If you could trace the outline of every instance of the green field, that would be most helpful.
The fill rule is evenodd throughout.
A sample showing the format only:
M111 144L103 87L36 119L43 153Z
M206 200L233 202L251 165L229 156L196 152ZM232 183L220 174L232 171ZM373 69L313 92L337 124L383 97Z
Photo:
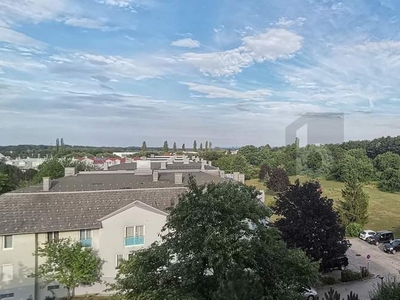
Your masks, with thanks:
M380 191L372 185L365 186L365 191L370 195L369 212L369 221L365 228L365 229L380 230L392 230L395 234L396 237L400 237L400 194L393 194ZM320 179L319 181L323 188L323 195L334 200L337 200L341 198L341 190L344 186L344 184L339 182L331 181ZM246 184L254 186L258 189L264 189L266 193L266 202L268 206L274 203L273 194L261 183L256 179L246 181ZM302 183L303 182L311 179L305 176L292 176L290 179L292 183L298 177Z

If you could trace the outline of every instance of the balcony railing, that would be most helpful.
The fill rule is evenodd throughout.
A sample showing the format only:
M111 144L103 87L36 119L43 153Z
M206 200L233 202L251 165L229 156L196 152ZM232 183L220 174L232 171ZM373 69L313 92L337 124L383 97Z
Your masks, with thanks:
M138 236L134 237L126 237L124 241L124 245L126 246L143 245L144 243L144 236Z
M82 247L91 247L92 245L92 239L90 238L86 239L80 239L80 243L84 246Z

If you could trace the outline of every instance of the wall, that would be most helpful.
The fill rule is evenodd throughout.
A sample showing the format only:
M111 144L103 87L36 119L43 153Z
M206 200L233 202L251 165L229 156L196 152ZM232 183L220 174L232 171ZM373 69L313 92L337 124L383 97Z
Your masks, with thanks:
M35 258L33 254L35 251L35 234L25 234L21 235L13 235L13 249L3 249L3 236L0 236L0 266L7 264L12 264L14 273L12 281L2 282L0 273L0 294L14 293L14 300L27 299L31 296L32 300L35 294L34 287L35 279L26 277L30 274L34 273L35 269Z
M103 268L103 279L108 282L112 282L117 274L116 265L116 255L122 255L127 259L128 254L132 252L149 246L154 242L160 239L159 234L166 221L166 215L158 212L157 210L143 206L139 203L138 206L134 206L107 219L102 221L102 228L100 231L100 247L99 254L105 261ZM142 246L136 246L124 247L125 228L126 226L144 225L145 239L145 244Z

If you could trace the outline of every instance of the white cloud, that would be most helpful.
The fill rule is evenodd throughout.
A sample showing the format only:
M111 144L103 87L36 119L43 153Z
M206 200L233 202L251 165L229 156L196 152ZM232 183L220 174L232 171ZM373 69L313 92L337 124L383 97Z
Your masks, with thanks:
M171 44L172 46L183 47L192 48L196 48L200 47L200 42L191 38L186 38L184 39L180 39L172 42Z
M86 18L75 18L71 17L73 18L69 18L64 21L65 24L68 25L76 27L88 28L89 29L102 29L106 28L105 24L102 21L98 20L94 20Z
M285 17L281 17L277 22L273 23L270 24L282 27L291 27L296 26L300 27L304 25L304 23L306 20L306 18L302 17L298 17L297 19L293 20L288 19Z
M0 18L6 23L10 25L18 21L26 22L39 23L43 21L48 20L54 19L60 14L69 10L72 5L69 0L25 0L21 1L9 0L0 0Z
M337 103L337 109L348 111L353 111L357 109L370 109L377 110L376 103L398 97L400 90L397 77L400 72L400 41L384 41L366 42L360 44L320 49L312 58L313 63L302 66L282 66L282 71L287 81L292 86L291 90L284 92L283 96L301 101L313 101L320 102L328 104Z
M40 48L45 46L45 44L24 34L18 32L8 28L4 27L0 27L0 41L12 44L19 45L35 47Z
M188 87L190 91L198 92L205 95L206 98L222 98L220 99L227 98L233 99L252 100L259 100L266 99L267 96L271 95L271 91L264 89L253 90L243 91L234 90L221 87L200 84L188 82L181 82Z
M241 72L243 68L250 66L255 62L261 63L267 60L272 61L278 59L286 59L292 57L302 46L302 37L290 31L283 29L269 29L264 33L242 38L243 45L234 49L221 52L203 53L187 53L182 55L182 59L199 68L202 73L214 76L224 76L233 75Z

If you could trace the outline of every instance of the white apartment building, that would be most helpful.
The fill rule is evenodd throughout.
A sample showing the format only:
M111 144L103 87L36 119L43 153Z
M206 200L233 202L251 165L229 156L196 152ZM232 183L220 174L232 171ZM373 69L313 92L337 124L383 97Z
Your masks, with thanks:
M119 260L127 258L134 251L148 246L159 239L159 234L166 220L168 208L176 204L180 195L187 190L186 185L190 172L199 184L210 182L221 182L225 180L224 172L210 166L206 168L203 163L161 163L155 167L150 161L139 161L134 166L127 164L118 165L118 170L75 173L74 168L66 168L65 177L53 180L44 177L43 184L17 190L0 196L0 299L31 300L41 300L53 293L57 297L66 296L66 289L56 282L46 285L38 279L28 276L36 271L42 260L34 255L36 249L43 243L55 239L70 237L95 250L104 261L102 281L112 282L116 276ZM78 288L75 294L102 293L107 286L98 284ZM121 169L125 165L127 170ZM235 174L238 179L240 174Z

